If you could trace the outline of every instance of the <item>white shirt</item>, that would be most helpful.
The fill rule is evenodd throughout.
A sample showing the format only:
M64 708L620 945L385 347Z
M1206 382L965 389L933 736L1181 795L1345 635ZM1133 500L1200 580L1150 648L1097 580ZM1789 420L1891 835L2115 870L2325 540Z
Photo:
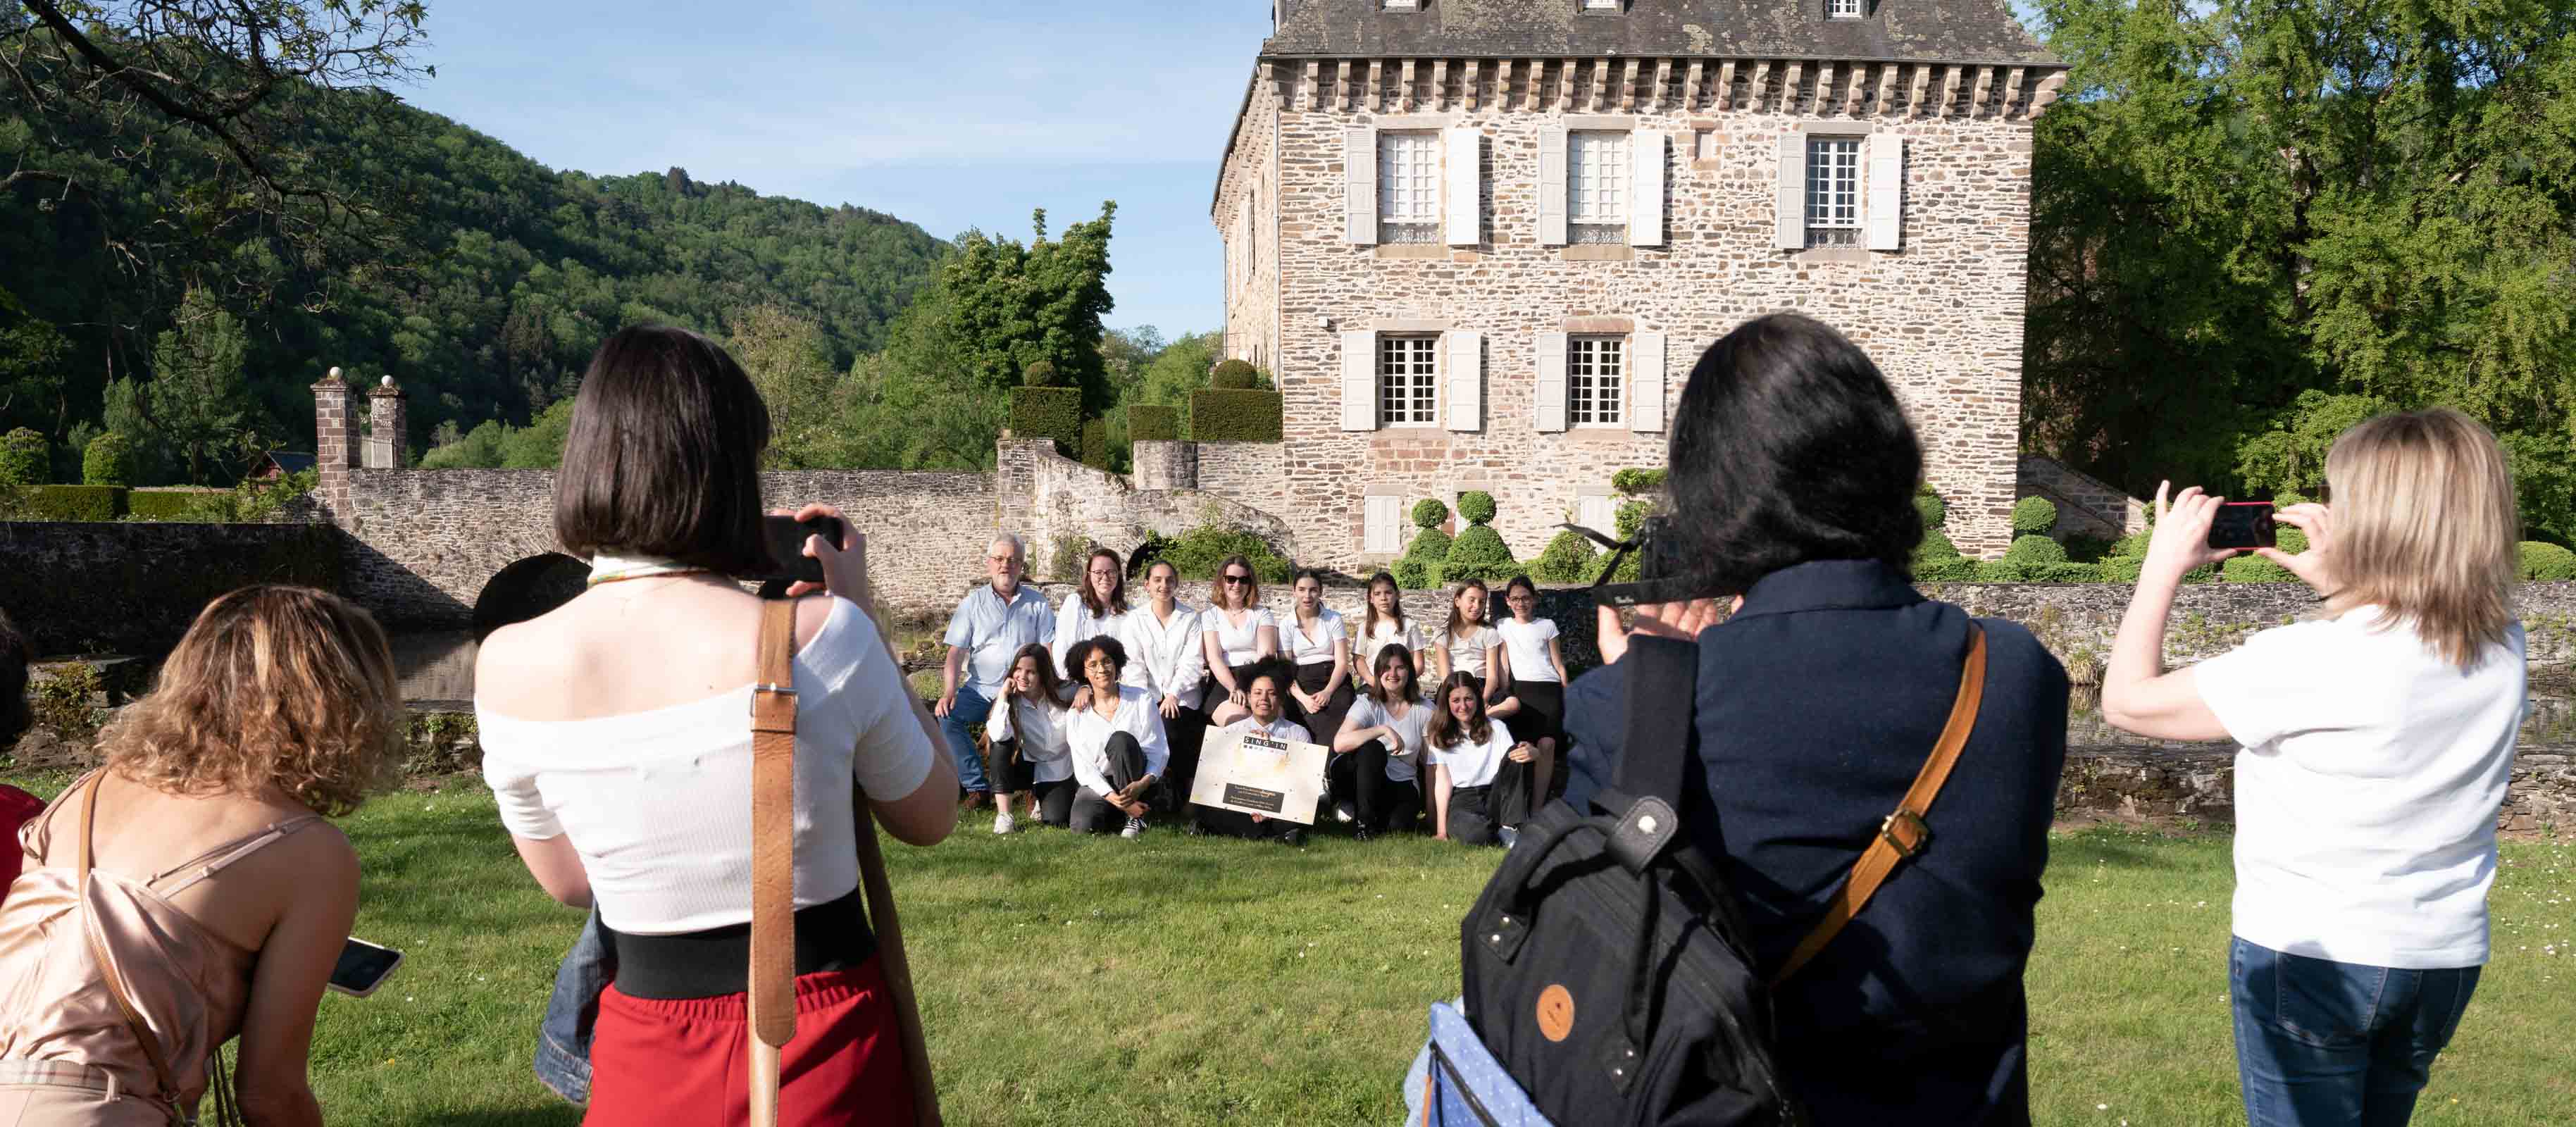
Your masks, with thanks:
M1018 651L1029 644L1052 641L1055 620L1041 593L1026 583L1018 584L1007 604L989 583L976 586L956 607L944 636L944 644L970 650L964 676L966 685L988 699L997 694Z
M1347 641L1348 636L1342 616L1329 608L1319 608L1317 619L1312 627L1300 626L1293 613L1279 626L1284 649L1296 665L1329 664L1334 660L1336 643Z
M1107 795L1114 789L1107 781L1107 745L1112 735L1123 731L1134 737L1143 752L1148 775L1162 776L1168 759L1168 746L1163 721L1156 703L1144 689L1121 685L1119 692L1119 704L1112 717L1104 718L1091 706L1070 712L1065 734L1073 763L1073 776L1080 786L1096 794Z
M1502 621L1496 629L1506 649L1508 666L1514 682L1561 682L1560 677L1549 653L1549 642L1559 636L1558 626L1551 618L1534 618L1525 624L1513 618Z
M1419 629L1408 622L1399 629L1393 618L1380 617L1364 636L1358 639L1356 656L1362 675L1373 680L1376 672L1376 661L1380 651L1390 644L1398 644L1416 653L1416 676L1423 676L1429 671L1421 666L1421 652L1428 647Z
M996 697L987 719L987 735L993 741L1018 740L1019 757L1031 765L1033 781L1043 783L1057 782L1070 777L1072 765L1065 733L1066 710L1061 707L1050 707L1026 697Z
M1460 732L1461 743L1449 748L1430 747L1428 751L1432 763L1448 767L1452 786L1462 788L1490 786L1515 742L1503 721L1489 718L1491 738L1480 745L1470 741Z
M1148 690L1157 698L1172 697L1184 708L1197 709L1203 692L1206 667L1199 612L1176 599L1169 621L1158 619L1150 604L1134 608L1120 622L1120 639L1129 657L1122 674L1122 683Z
M1256 608L1246 615L1240 625L1231 620L1231 612L1212 606L1199 614L1203 632L1216 635L1228 666L1248 665L1259 658L1257 631L1262 627L1277 628L1277 620L1267 608Z
M1414 782L1424 744L1426 728L1435 711L1429 703L1418 698L1407 702L1410 706L1402 718L1393 717L1372 696L1362 695L1354 703L1345 718L1345 730L1384 726L1391 728L1397 736L1397 746L1391 749L1384 773L1390 781Z
M484 777L495 795L502 824L514 836L535 839L568 836L582 862L604 921L619 932L671 935L748 922L751 909L751 684L710 697L644 712L576 720L531 721L477 708ZM835 598L825 622L792 662L798 703L793 898L798 908L831 902L858 887L852 784L879 798L899 798L917 790L930 771L933 747L911 712L910 692L869 617L845 599Z
M1083 600L1079 590L1068 594L1056 613L1052 638L1049 645L1060 678L1067 681L1082 680L1081 671L1072 669L1066 664L1069 651L1078 642L1100 636L1120 638L1122 646L1126 645L1119 631L1126 615L1112 611L1105 615L1095 614Z
M1312 744L1316 742L1306 728L1283 715L1265 726L1247 714L1226 726L1220 731L1231 732L1249 732L1276 740Z
M1463 671L1484 679L1489 679L1485 655L1488 648L1500 644L1500 636L1489 627L1475 626L1463 635L1453 635L1444 631L1440 638L1449 657L1449 672L1454 673Z
M2194 666L2194 681L2204 702L2237 741L2234 934L2251 943L2293 954L2378 967L2436 969L2483 965L2490 955L2486 899L2497 865L2496 818L2507 787L2526 698L2525 634L2518 622L2470 673L2441 659L2405 624L2374 630L2380 612L2365 606L2330 621L2304 622L2258 632L2237 649Z

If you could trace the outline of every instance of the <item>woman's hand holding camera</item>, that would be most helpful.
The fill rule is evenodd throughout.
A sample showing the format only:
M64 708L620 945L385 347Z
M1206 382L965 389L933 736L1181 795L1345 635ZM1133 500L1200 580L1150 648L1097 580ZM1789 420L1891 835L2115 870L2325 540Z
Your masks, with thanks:
M2297 527L2307 536L2308 548L2295 556L2274 547L2262 547L2254 549L2259 555L2287 569L2322 596L2332 596L2342 586L2332 573L2329 552L2331 540L2329 507L2323 504L2305 503L2276 510L2274 516L2276 522Z
M799 522L826 516L842 522L845 544L833 545L820 535L807 537L803 555L819 560L826 579L823 584L801 581L789 586L788 598L797 598L818 590L825 590L849 600L863 610L873 613L873 602L865 567L865 537L847 522L836 507L817 503L806 505L792 514ZM781 511L774 515L792 515Z
M1605 603L1598 605L1596 613L1596 639L1604 664L1616 663L1626 652L1630 633L1651 635L1689 641L1719 620L1722 610L1720 600L1709 598L1680 603L1641 604L1636 607L1633 626L1622 624L1618 608Z
M2215 549L2207 546L2212 525L2225 499L2208 495L2197 486L2185 488L2168 503L2169 482L2160 482L2156 498L2157 518L2139 580L2177 586L2185 574L2201 566L2222 561L2237 555L2237 549Z

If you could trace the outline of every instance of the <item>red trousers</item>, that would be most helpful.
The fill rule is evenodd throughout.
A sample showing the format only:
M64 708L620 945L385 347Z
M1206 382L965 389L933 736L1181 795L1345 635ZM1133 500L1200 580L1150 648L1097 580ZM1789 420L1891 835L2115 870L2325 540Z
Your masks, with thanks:
M584 1127L681 1124L748 1125L748 1001L743 994L684 1000L636 999L611 986L603 993L592 1046L593 1084ZM856 969L804 975L796 980L797 1031L781 1052L780 1122L784 1125L911 1124L915 1112L893 1006L878 959L872 958Z

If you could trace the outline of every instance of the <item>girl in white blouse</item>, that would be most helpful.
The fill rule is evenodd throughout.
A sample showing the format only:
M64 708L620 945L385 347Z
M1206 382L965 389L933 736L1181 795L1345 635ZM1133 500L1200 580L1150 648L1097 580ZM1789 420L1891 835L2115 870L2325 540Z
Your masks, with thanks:
M1565 672L1556 621L1536 615L1537 590L1529 577L1521 574L1506 584L1505 602L1510 614L1495 628L1503 642L1506 682L1501 688L1519 705L1512 721L1536 749L1533 765L1533 793L1543 802L1550 786L1552 767L1563 733Z
M1107 548L1095 548L1086 559L1084 573L1075 591L1067 595L1058 610L1050 647L1060 682L1079 682L1080 674L1066 660L1072 645L1091 637L1120 637L1123 620L1129 611L1124 585L1124 567L1117 553Z
M1378 571L1369 578L1361 628L1355 639L1355 672L1363 691L1373 683L1371 671L1375 669L1380 652L1388 645L1400 645L1413 653L1415 670L1420 671L1429 659L1425 652L1427 644L1420 630L1409 622L1403 608L1398 582L1388 571Z
M1515 741L1506 725L1490 716L1474 676L1456 672L1443 681L1438 692L1439 710L1433 714L1424 738L1432 764L1432 808L1435 840L1457 840L1467 844L1491 844L1503 840L1502 830L1521 821L1528 766L1535 752L1529 743Z
M1145 571L1146 602L1122 618L1120 639L1129 657L1121 680L1151 694L1164 721L1170 749L1166 788L1177 804L1185 804L1202 748L1207 722L1201 703L1205 686L1206 660L1198 610L1176 600L1179 578L1176 566L1158 558Z
M1294 680L1289 689L1289 716L1328 741L1338 732L1355 696L1349 677L1351 647L1342 617L1322 604L1323 572L1309 568L1298 573L1294 581L1291 619L1279 627L1287 655L1294 666Z
M1333 743L1335 786L1355 796L1356 836L1363 841L1388 828L1409 828L1424 809L1423 793L1417 779L1427 740L1427 727L1437 708L1421 696L1412 653L1400 645L1381 648L1369 692L1354 704Z
M1072 766L1065 732L1070 719L1063 699L1064 687L1054 675L1055 659L1045 644L1033 643L1019 650L986 722L986 735L991 744L990 760L998 766L994 834L1010 834L1016 825L1009 803L1013 793L1027 794L1030 814L1059 829L1068 826L1073 793Z
M1089 693L1068 722L1066 736L1078 788L1071 801L1070 827L1084 833L1105 832L1111 823L1123 817L1121 836L1134 840L1144 831L1153 791L1168 763L1168 747L1164 723L1155 701L1146 690L1119 683L1128 655L1115 638L1096 637L1077 643L1067 655L1083 674Z
M1224 560L1213 588L1212 605L1200 617L1209 677L1206 696L1211 725L1223 726L1246 714L1244 695L1251 665L1281 652L1278 626L1272 613L1260 607L1257 578L1249 559L1239 554Z

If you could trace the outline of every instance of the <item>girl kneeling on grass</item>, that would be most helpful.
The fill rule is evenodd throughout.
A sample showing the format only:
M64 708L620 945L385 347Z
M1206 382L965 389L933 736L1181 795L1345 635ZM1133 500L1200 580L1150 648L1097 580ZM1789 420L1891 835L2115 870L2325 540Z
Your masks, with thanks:
M153 693L124 712L99 739L108 765L77 780L12 843L29 861L0 909L0 1123L152 1126L193 1120L204 1096L260 1125L322 1123L306 1072L318 1004L357 913L360 865L348 838L322 819L352 814L391 771L405 726L386 636L367 613L324 591L255 585L211 602L165 662ZM227 1086L216 1051L238 1035L240 1069Z
M2305 1124L2403 1124L2463 1014L2491 952L2486 901L2497 870L2496 813L2506 793L2526 691L2525 634L2513 611L2518 523L2514 486L2496 439L2466 415L2440 409L2369 419L2337 438L2325 462L2333 505L2294 504L2276 517L2308 534L2304 553L2255 549L2315 589L2325 605L2314 619L2259 632L2233 651L2167 674L2160 663L2165 621L2184 572L2235 553L2205 546L2222 500L2186 488L2159 521L2106 672L2102 711L2120 729L2166 739L2237 741L2235 871L2230 979L2242 1100L2253 1127Z
M599 997L586 1125L720 1123L741 1113L749 1082L747 972L753 873L751 721L764 605L732 577L768 571L759 473L770 418L752 381L720 347L684 329L628 328L603 343L581 385L555 486L555 535L566 550L592 559L590 588L558 609L490 634L477 653L476 702L485 776L520 855L539 885L565 905L592 907L614 954L615 980ZM793 905L796 1032L780 1053L782 1123L913 1122L913 1092L889 981L861 897L856 792L890 836L913 845L933 845L954 829L956 777L937 730L872 619L863 540L853 533L840 545L809 536L804 552L821 563L823 598L797 598L794 610ZM810 504L797 517L838 515Z
M1276 740L1301 743L1314 743L1308 728L1286 715L1286 707L1295 676L1287 660L1271 657L1246 668L1243 681L1248 714L1217 730L1223 732L1244 732ZM1306 841L1305 829L1297 823L1226 809L1194 805L1195 827L1202 831L1223 833L1250 839L1275 839L1297 847Z
M1074 794L1073 771L1065 732L1070 718L1064 702L1065 689L1054 675L1055 659L1046 643L1031 643L1016 653L1001 696L996 699L985 728L993 753L991 761L1000 766L995 793L997 812L992 832L1007 835L1017 826L1009 807L1012 794L1028 794L1028 812L1050 826L1067 828Z
M1425 740L1433 766L1432 801L1435 840L1457 840L1469 844L1510 843L1508 830L1527 816L1529 777L1536 751L1530 743L1516 742L1506 724L1487 713L1482 685L1471 673L1452 673L1441 685L1437 697L1440 707L1427 724Z

